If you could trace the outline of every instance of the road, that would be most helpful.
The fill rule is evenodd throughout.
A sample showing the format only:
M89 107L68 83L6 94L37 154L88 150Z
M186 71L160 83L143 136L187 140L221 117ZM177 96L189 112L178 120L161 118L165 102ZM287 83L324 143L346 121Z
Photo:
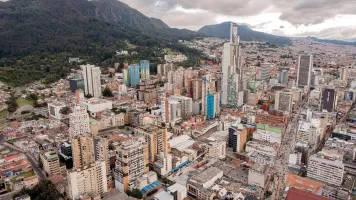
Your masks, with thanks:
M24 153L30 162L32 166L32 167L35 172L39 177L40 180L44 180L48 179L46 177L40 168L38 167L37 162L32 155L31 156L28 152L24 152L20 149L6 142L2 144L4 144L4 145L17 152L21 152Z
M7 194L0 195L0 200L12 200L12 196L18 191L12 191L14 192L5 193Z

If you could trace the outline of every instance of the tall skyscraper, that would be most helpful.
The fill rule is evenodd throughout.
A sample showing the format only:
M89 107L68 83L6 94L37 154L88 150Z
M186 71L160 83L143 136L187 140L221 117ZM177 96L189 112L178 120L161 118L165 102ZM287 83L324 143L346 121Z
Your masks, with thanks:
M72 137L80 135L86 135L90 133L89 120L89 116L85 108L79 106L75 106L72 113L69 114L69 133L70 137Z
M293 94L292 92L287 92L277 91L275 95L275 110L285 111L290 112L292 112Z
M241 124L234 124L229 127L228 133L229 131L228 141L228 145L233 148L233 152L243 152L243 149L244 151L247 140L247 131L245 127Z
M76 137L72 138L72 148L73 166L76 170L77 169L88 165L94 163L95 158L94 155L94 148L93 139L92 137L84 136L79 136L81 137Z
M101 72L99 67L95 67L94 65L81 65L82 70L83 68L83 73L85 90L85 94L94 97L98 98L102 96L101 87L101 80L100 78Z
M280 68L278 74L278 82L282 84L287 84L288 82L288 78L289 74L288 72L288 68Z
M262 63L260 69L261 67L261 80L263 81L267 81L268 83L271 77L271 73L274 67L274 64L268 63Z
M125 191L135 188L136 182L144 173L148 171L147 165L149 161L145 158L148 158L144 155L147 154L147 145L142 137L137 138L132 138L128 140L123 141L116 151L115 176L115 188L121 191Z
M301 54L303 55L299 55L298 69L297 80L297 86L303 88L306 86L310 87L311 83L311 75L313 64L313 55L311 54Z
M130 85L132 87L136 87L136 85L140 84L140 66L138 65L130 65L129 68Z
M202 80L200 79L193 79L192 82L192 96L193 100L198 100L202 98Z
M149 79L150 77L150 61L146 60L142 60L141 62L140 60L140 69L141 79L144 80Z
M109 176L110 171L109 146L108 140L99 136L95 136L97 137L94 137L94 153L95 161L105 161L106 167L106 174L108 174Z
M69 197L72 199L77 199L81 195L91 193L95 193L102 194L108 191L107 182L107 176L105 168L105 161L99 161L92 164L79 169L74 169L67 172L68 184Z
M215 119L216 117L220 112L220 108L219 104L220 100L220 94L215 92L211 93L209 92L206 99L207 103L206 104L206 115L207 119Z
M142 126L134 129L135 134L141 135L145 137L145 141L148 145L149 159L149 161L153 163L153 162L157 161L157 157L160 152L167 152L168 150L168 142L167 129L163 127L158 126L149 124L149 125Z
M124 83L126 86L130 86L130 82L129 69L125 68L124 70L123 68L123 73Z
M223 50L222 61L222 74L221 95L221 104L224 106L229 106L228 99L229 94L230 95L234 95L229 93L229 80L232 74L239 74L240 77L241 75L241 61L242 59L240 55L239 38L238 34L237 33L237 24L235 23L231 23L230 34L230 42L224 44Z

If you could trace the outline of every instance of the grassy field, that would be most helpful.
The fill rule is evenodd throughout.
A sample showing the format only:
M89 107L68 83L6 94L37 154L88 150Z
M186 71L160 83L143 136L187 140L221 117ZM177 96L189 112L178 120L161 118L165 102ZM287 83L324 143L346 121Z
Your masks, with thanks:
M2 110L4 111L0 111L0 119L3 119L8 117L8 111L6 110Z
M172 54L172 49L168 48L164 48L163 50L165 54Z
M17 103L19 108L20 107L21 107L25 105L29 105L34 106L34 102L33 101L22 98L18 99Z

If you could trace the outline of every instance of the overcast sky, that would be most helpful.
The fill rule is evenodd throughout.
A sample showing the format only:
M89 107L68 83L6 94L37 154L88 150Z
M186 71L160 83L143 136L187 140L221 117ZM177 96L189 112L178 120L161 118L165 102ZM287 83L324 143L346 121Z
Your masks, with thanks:
M185 28L193 30L197 30L205 25L221 23L227 21L249 24L252 29L273 34L291 36L317 36L321 38L352 40L356 40L356 0L120 0L148 16L159 18L172 27Z

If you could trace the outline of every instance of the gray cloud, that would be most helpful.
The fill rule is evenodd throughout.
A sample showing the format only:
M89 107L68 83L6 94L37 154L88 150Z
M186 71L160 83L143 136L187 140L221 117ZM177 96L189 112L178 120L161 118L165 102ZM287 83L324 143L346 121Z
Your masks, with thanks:
M319 32L308 32L301 34L295 35L298 36L315 36L319 38L326 39L346 40L349 41L356 41L356 26L352 26L354 27L336 27L325 29Z
M250 16L259 14L267 9L282 13L280 18L289 22L295 25L302 25L317 24L338 14L356 14L356 0L261 0L219 0L221 1L213 0L121 0L131 5L135 4L131 2L138 2L136 8L146 14L156 16L166 12L178 6L187 9L201 9L216 15L243 16Z

